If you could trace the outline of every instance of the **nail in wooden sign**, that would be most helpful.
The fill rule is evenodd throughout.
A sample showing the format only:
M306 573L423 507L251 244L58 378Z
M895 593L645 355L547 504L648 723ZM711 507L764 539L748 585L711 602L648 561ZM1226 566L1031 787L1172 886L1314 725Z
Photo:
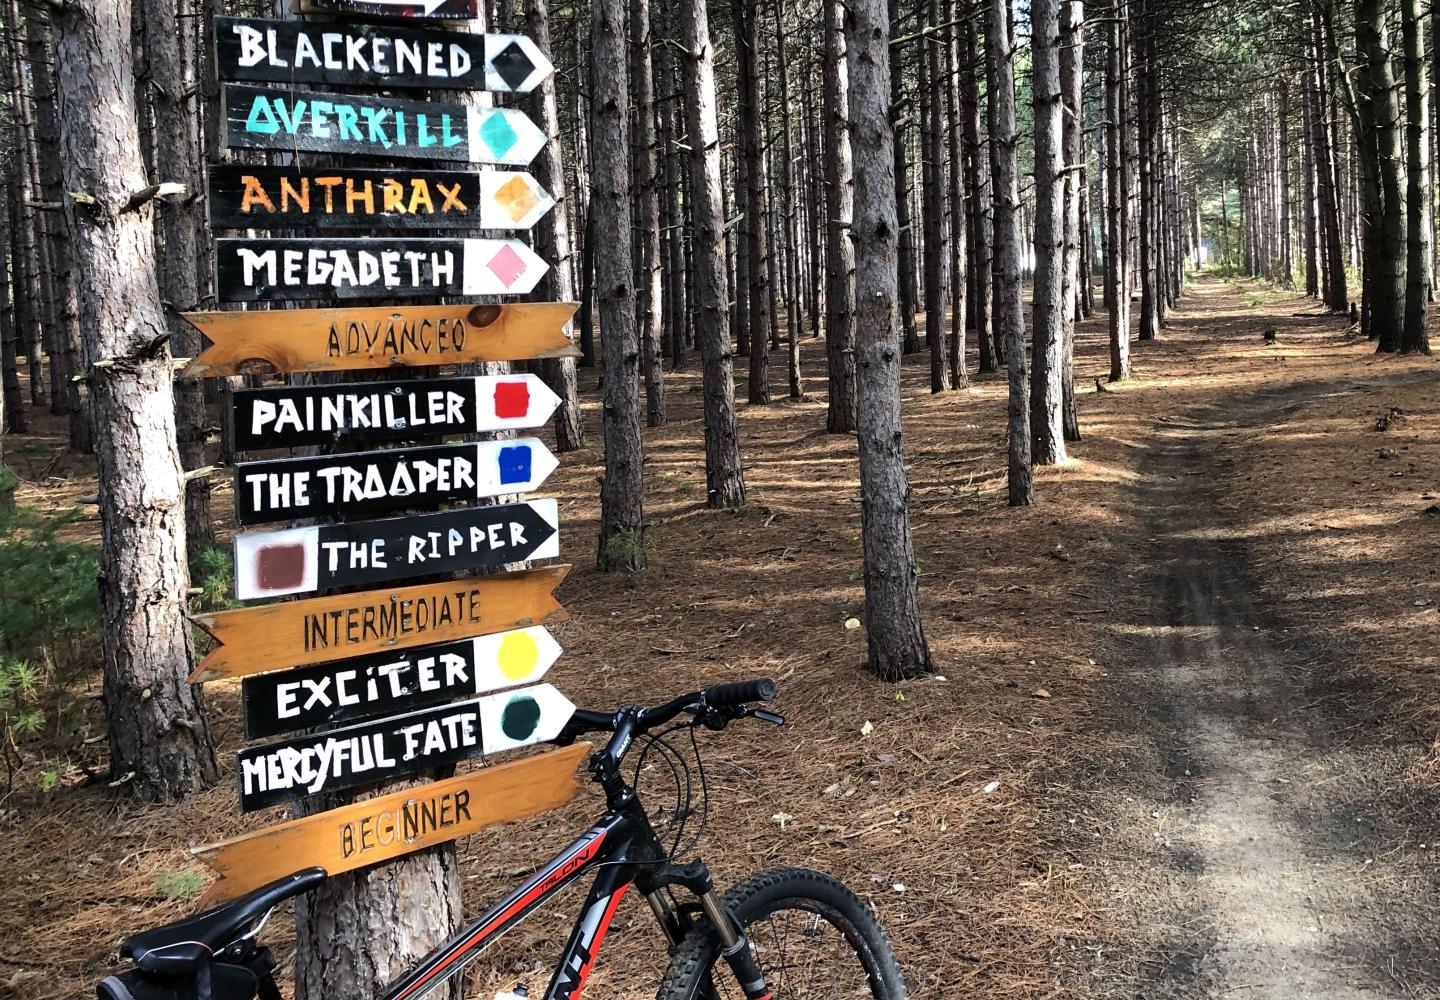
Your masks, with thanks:
M571 569L567 564L507 574L307 599L195 616L191 619L219 643L201 662L188 680L193 684L410 648L568 620L569 616L552 594Z
M250 677L242 682L246 738L252 740L414 710L540 680L561 654L561 647L544 627L534 626L490 635Z
M550 685L544 684L452 705L447 705L240 751L236 758L242 813L309 796L373 784L487 754L542 742L556 737L575 710L573 704Z
M380 520L317 525L278 531L241 534L236 537L234 557L237 599L251 600L328 591L343 587L377 584L435 574L500 568L529 560L559 557L558 505L552 498L522 503L476 507Z
M436 230L454 229L528 230L555 206L554 198L528 173L512 171L483 172L307 167L261 167L220 163L209 167L209 223L216 228L256 229L320 227L333 229Z
M384 17L425 18L441 20L474 19L478 17L478 0L297 0L297 10L302 13L343 14Z
M215 17L214 24L217 69L221 80L286 84L315 84L393 88L456 89L522 93L532 91L554 71L551 63L530 38L516 35L473 34L418 26Z
M225 841L196 848L192 852L222 876L199 900L202 908L233 899L302 867L321 866L331 877L467 836L489 827L556 809L572 799L581 787L573 774L592 747L583 743L476 770L417 788L406 789L277 825Z
M221 239L215 241L216 292L220 301L316 300L524 294L532 290L550 267L527 246L518 240L353 238L345 239Z
M272 387L234 392L233 446L240 451L363 442L367 443L539 427L544 425L561 401L538 376L528 374L367 383Z
M237 521L243 525L314 517L431 506L456 501L535 491L559 465L551 451L536 437L421 448L238 463L235 482Z
M283 91L229 83L224 87L224 137L229 148L383 156L391 158L454 161L515 166L527 166L544 146L547 137L524 113L512 108L485 108L435 101L420 102L374 96L289 90Z
M440 365L558 357L578 357L580 353L564 330L578 308L578 303L513 303L509 304L308 309L279 312L241 311L183 313L183 317L213 342L179 374L186 378Z

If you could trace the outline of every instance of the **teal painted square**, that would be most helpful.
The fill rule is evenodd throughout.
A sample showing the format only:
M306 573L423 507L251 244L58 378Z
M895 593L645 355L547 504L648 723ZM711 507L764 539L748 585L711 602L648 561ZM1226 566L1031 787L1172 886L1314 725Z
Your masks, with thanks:
M519 137L514 129L510 124L506 115L502 113L491 113L480 127L479 132L481 137L497 158L503 158L516 143Z

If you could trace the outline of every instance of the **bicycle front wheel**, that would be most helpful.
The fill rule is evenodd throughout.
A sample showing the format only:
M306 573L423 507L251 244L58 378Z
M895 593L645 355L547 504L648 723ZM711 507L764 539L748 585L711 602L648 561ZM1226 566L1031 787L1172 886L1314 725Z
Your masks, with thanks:
M785 868L754 875L734 887L725 896L726 906L742 926L774 1000L905 1000L907 994L893 949L871 908L843 884L829 875L805 869ZM723 957L712 927L696 928L677 946L658 994L658 1000L741 1000L744 996Z

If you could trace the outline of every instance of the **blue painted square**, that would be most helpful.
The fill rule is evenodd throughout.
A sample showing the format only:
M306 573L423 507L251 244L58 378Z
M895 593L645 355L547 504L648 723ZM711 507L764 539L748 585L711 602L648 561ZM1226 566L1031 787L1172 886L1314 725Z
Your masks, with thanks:
M532 450L527 444L500 448L498 459L500 483L506 485L530 482L531 477L532 463Z

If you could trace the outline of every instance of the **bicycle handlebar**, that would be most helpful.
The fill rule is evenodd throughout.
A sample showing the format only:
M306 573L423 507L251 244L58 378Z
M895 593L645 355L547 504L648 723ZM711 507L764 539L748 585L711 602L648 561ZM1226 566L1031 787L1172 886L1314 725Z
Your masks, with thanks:
M684 711L697 713L710 709L739 709L752 702L770 701L776 693L776 683L767 677L750 681L717 685L679 696L661 705L607 713L576 709L558 739L561 743L590 732L614 732L622 719L627 718L638 734L668 723Z

